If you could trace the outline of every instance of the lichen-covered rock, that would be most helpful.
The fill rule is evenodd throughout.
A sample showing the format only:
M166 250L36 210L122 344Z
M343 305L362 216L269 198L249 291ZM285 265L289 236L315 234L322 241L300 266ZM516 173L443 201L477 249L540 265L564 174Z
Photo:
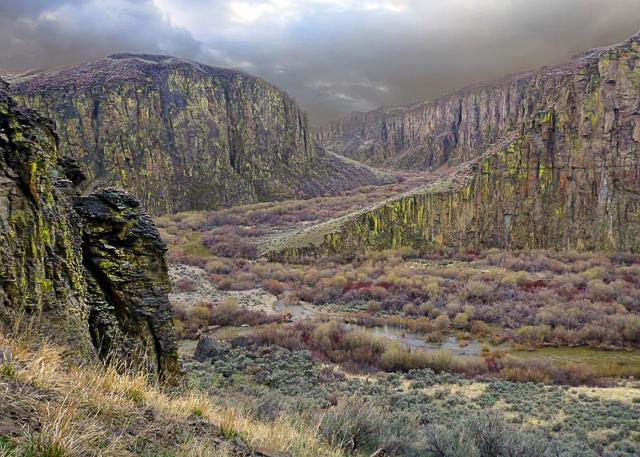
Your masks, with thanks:
M172 320L173 314L168 298L171 287L165 257L166 248L153 222L141 209L138 200L127 192L113 188L105 188L86 196L73 198L73 205L83 222L83 263L91 278L88 289L87 300L90 309L89 322L94 344L105 357L115 351L136 356L151 369L161 373L177 373L179 369L177 362L177 348Z
M638 93L640 86L640 33L623 43L610 47L592 50L564 65L544 68L536 72L508 76L500 80L468 87L434 101L401 108L383 108L365 113L357 113L317 130L316 137L321 145L334 152L363 161L406 169L434 169L446 163L458 164L476 157L499 139L526 128L543 113L554 116L555 125L568 140L554 147L552 152L563 153L558 147L568 147L587 156L616 146L628 149L638 146L640 139L640 104Z
M85 299L86 292L80 234L77 228L80 222L63 191L68 182L57 166L56 139L51 123L29 110L19 108L0 86L0 319L5 323L40 316L41 326L46 333L63 339L84 356L93 352L87 323L89 312Z
M75 186L79 185L86 180L86 175L82 169L78 162L75 158L67 156L63 156L58 159L58 164L63 171L65 175L71 182Z
M640 252L640 164L638 156L609 154L607 164L593 171L591 164L572 156L556 157L548 154L549 126L530 131L526 136L502 140L476 160L459 166L451 175L407 193L346 216L273 239L262 247L263 254L273 259L295 260L306 255L332 255L353 256L367 251L397 248L406 246L421 250L448 248L459 250L493 248L525 249L545 248L550 249L607 250ZM563 167L561 163L573 163L572 167ZM630 171L626 168L629 163L634 164Z
M241 72L211 67L167 56L117 54L95 62L32 75L12 80L11 91L26 105L38 110L56 122L63 150L80 161L87 171L86 188L113 185L127 189L139 197L147 210L155 214L220 207L289 198L309 197L388 180L367 168L325 152L315 144L305 115L290 97L269 83Z
M166 378L179 374L179 370L167 293L170 288L164 256L165 248L151 220L140 210L138 202L131 195L112 189L98 191L86 197L78 197L72 182L81 180L81 174L75 162L57 157L57 139L51 123L30 110L17 106L0 83L0 325L28 324L47 337L68 346L80 358L91 358L98 354L104 356L115 353L131 363L139 361L139 355L150 361L153 371Z

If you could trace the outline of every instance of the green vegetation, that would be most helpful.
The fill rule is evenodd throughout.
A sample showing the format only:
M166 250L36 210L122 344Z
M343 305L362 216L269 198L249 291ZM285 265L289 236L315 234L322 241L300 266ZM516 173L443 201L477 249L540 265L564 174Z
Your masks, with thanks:
M369 453L379 448L394 445L388 435L397 436L406 447L396 448L389 455L404 456L438 456L431 447L445 429L454 436L467 436L459 443L472 448L478 444L464 431L476 421L486 424L494 423L497 430L518 435L514 442L527 443L534 438L542 448L566 456L596 456L594 449L601 449L604 456L632 456L640 452L636 438L640 412L634 399L640 398L640 389L632 386L605 389L576 387L546 386L530 382L518 383L495 379L473 380L445 372L437 373L431 370L412 370L407 373L372 373L352 376L333 366L320 363L306 351L293 351L275 346L258 347L234 346L210 362L187 361L190 380L224 404L241 405L253 414L264 419L281 416L302 417L310 424L321 424L319 429L329 442L350 450L355 446Z

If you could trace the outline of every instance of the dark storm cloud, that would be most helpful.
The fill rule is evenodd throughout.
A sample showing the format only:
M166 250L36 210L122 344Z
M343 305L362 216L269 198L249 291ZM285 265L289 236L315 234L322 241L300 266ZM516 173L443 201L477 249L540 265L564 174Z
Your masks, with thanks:
M49 67L96 58L113 51L137 51L170 53L212 64L240 68L269 80L291 93L310 114L313 121L319 123L354 110L366 110L385 105L402 105L434 98L465 85L564 61L584 49L616 42L640 30L640 0L415 0L80 0L68 0L8 2L0 1L0 68L10 70Z
M0 0L0 69L4 71L21 71L37 68L48 68L100 58L107 54L120 51L167 53L182 55L186 57L196 57L200 50L200 43L193 38L189 31L172 26L167 18L156 8L151 0L16 0Z

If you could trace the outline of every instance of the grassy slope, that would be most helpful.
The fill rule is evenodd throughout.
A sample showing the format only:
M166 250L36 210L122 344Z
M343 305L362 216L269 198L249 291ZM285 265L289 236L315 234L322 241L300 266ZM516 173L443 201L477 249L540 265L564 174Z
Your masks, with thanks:
M185 388L169 390L149 384L144 374L121 374L113 367L73 364L64 355L65 349L45 344L33 344L23 337L17 338L0 333L0 347L11 352L13 361L0 363L0 457L49 457L126 456L185 457L249 455L277 455L281 451L293 456L319 456L338 457L344 454L322 443L309 428L285 419L276 419L270 422L257 421L233 408L217 406L199 390ZM248 446L238 445L238 438Z

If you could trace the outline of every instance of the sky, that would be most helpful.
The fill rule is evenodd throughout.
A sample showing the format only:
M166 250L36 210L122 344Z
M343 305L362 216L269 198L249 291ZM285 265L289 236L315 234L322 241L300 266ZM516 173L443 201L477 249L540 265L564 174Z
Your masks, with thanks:
M0 73L52 68L98 59L115 52L142 52L174 55L212 65L235 68L266 79L291 94L309 114L313 124L320 125L354 111L366 111L382 106L406 105L436 98L466 85L565 61L584 50L621 41L640 30L640 0L0 0Z

